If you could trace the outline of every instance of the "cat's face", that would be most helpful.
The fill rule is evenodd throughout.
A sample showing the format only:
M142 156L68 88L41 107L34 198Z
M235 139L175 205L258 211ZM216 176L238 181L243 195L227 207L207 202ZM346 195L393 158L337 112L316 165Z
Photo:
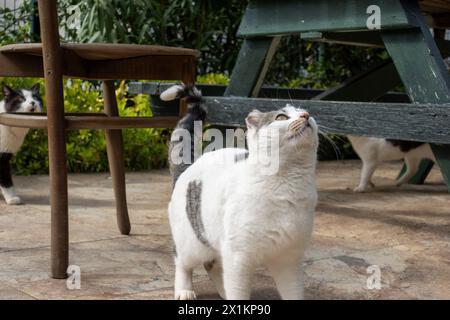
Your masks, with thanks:
M257 110L251 112L246 119L248 130L248 135L249 149L256 144L261 147L260 143L265 143L264 140L278 141L281 154L295 154L304 153L312 154L317 152L318 142L318 127L314 119L310 117L307 111L288 105L280 110L263 113Z
M3 89L5 107L5 111L10 112L42 112L42 101L39 90L40 88L39 84L35 84L31 89L23 89L15 90L5 85Z

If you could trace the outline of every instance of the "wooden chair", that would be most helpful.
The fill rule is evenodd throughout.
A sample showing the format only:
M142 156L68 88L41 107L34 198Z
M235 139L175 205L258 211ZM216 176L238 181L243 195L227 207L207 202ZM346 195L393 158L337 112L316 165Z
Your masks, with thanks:
M113 79L179 80L193 85L195 77L195 61L199 53L195 50L157 46L114 44L68 44L60 43L58 29L57 6L56 0L38 1L42 43L36 44L19 44L0 47L0 76L31 77L45 77L47 114L20 114L8 113L0 115L0 124L17 127L48 129L50 180L51 222L51 274L53 278L66 278L69 256L67 171L66 158L66 130L75 129L104 129L106 134L108 157L116 201L118 226L121 234L130 234L130 225L127 208L125 182L122 135L120 129L152 127L157 128L174 127L178 117L133 117L123 118L119 117ZM63 88L63 76L75 78L103 80L104 106L104 113L88 114L68 114L64 113Z

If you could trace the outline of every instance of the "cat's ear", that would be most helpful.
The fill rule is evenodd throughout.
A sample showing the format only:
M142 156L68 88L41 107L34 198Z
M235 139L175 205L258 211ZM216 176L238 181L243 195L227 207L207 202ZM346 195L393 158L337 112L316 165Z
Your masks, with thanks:
M37 83L30 89L33 94L38 95L40 94L40 85L41 84Z
M6 85L3 85L3 93L5 97L6 98L14 95L15 94L15 90L10 87Z
M245 118L246 124L248 129L252 129L258 127L259 123L260 123L260 119L262 112L261 112L258 110L252 110L254 111L250 112L246 119Z

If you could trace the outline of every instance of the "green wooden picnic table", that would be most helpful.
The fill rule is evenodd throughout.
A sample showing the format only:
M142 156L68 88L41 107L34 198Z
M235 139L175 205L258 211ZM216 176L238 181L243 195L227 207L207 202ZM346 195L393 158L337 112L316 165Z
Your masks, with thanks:
M294 100L294 104L305 107L315 116L319 123L336 133L381 137L426 142L430 143L450 191L450 76L442 56L449 57L450 43L444 39L445 29L450 27L450 1L414 0L250 0L237 34L244 39L228 88L223 96L206 97L210 122L221 125L242 125L246 114L253 109L270 110L292 102L291 100L257 98L267 70L281 37L299 33L302 38L309 40L386 48L392 60L375 66L355 77L308 100ZM411 103L372 103L392 89L403 83ZM413 179L412 183L422 183L432 168L433 162L423 161L420 171Z

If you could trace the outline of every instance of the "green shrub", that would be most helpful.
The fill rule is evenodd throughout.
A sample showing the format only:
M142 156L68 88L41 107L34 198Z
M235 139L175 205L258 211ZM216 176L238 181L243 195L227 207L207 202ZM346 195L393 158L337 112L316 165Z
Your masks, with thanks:
M229 77L223 74L213 73L208 73L210 74L203 75L199 75L196 80L196 83L203 84L211 84L224 85L228 85L230 81Z
M145 170L151 168L160 168L165 166L167 162L167 136L162 134L163 129L123 129L125 163L128 170ZM108 170L108 165L105 140L103 131L95 130L76 130L67 132L67 156L69 172L102 172ZM48 147L47 136L44 130L31 130L22 147L14 158L13 164L16 174L24 175L48 173L48 158L47 153ZM77 80L66 80L64 84L65 112L101 112L103 108L103 99L99 90L93 83ZM128 96L126 82L121 82L116 91L120 116L152 116L148 97L144 95ZM15 88L30 87L39 81L44 89L43 80L24 78L0 78L0 82L4 82ZM42 94L45 101L43 89Z
M30 18L33 7L31 1L23 1L20 6L14 9L11 9L5 6L0 7L0 44L3 45L11 43L30 42Z
M58 0L60 24L66 41L87 42L100 42L146 44L153 44L193 48L203 51L198 63L199 74L205 74L211 72L218 72L223 73L231 70L240 47L241 40L235 36L247 1L237 0L218 1L204 0L193 1L189 0L88 0Z

